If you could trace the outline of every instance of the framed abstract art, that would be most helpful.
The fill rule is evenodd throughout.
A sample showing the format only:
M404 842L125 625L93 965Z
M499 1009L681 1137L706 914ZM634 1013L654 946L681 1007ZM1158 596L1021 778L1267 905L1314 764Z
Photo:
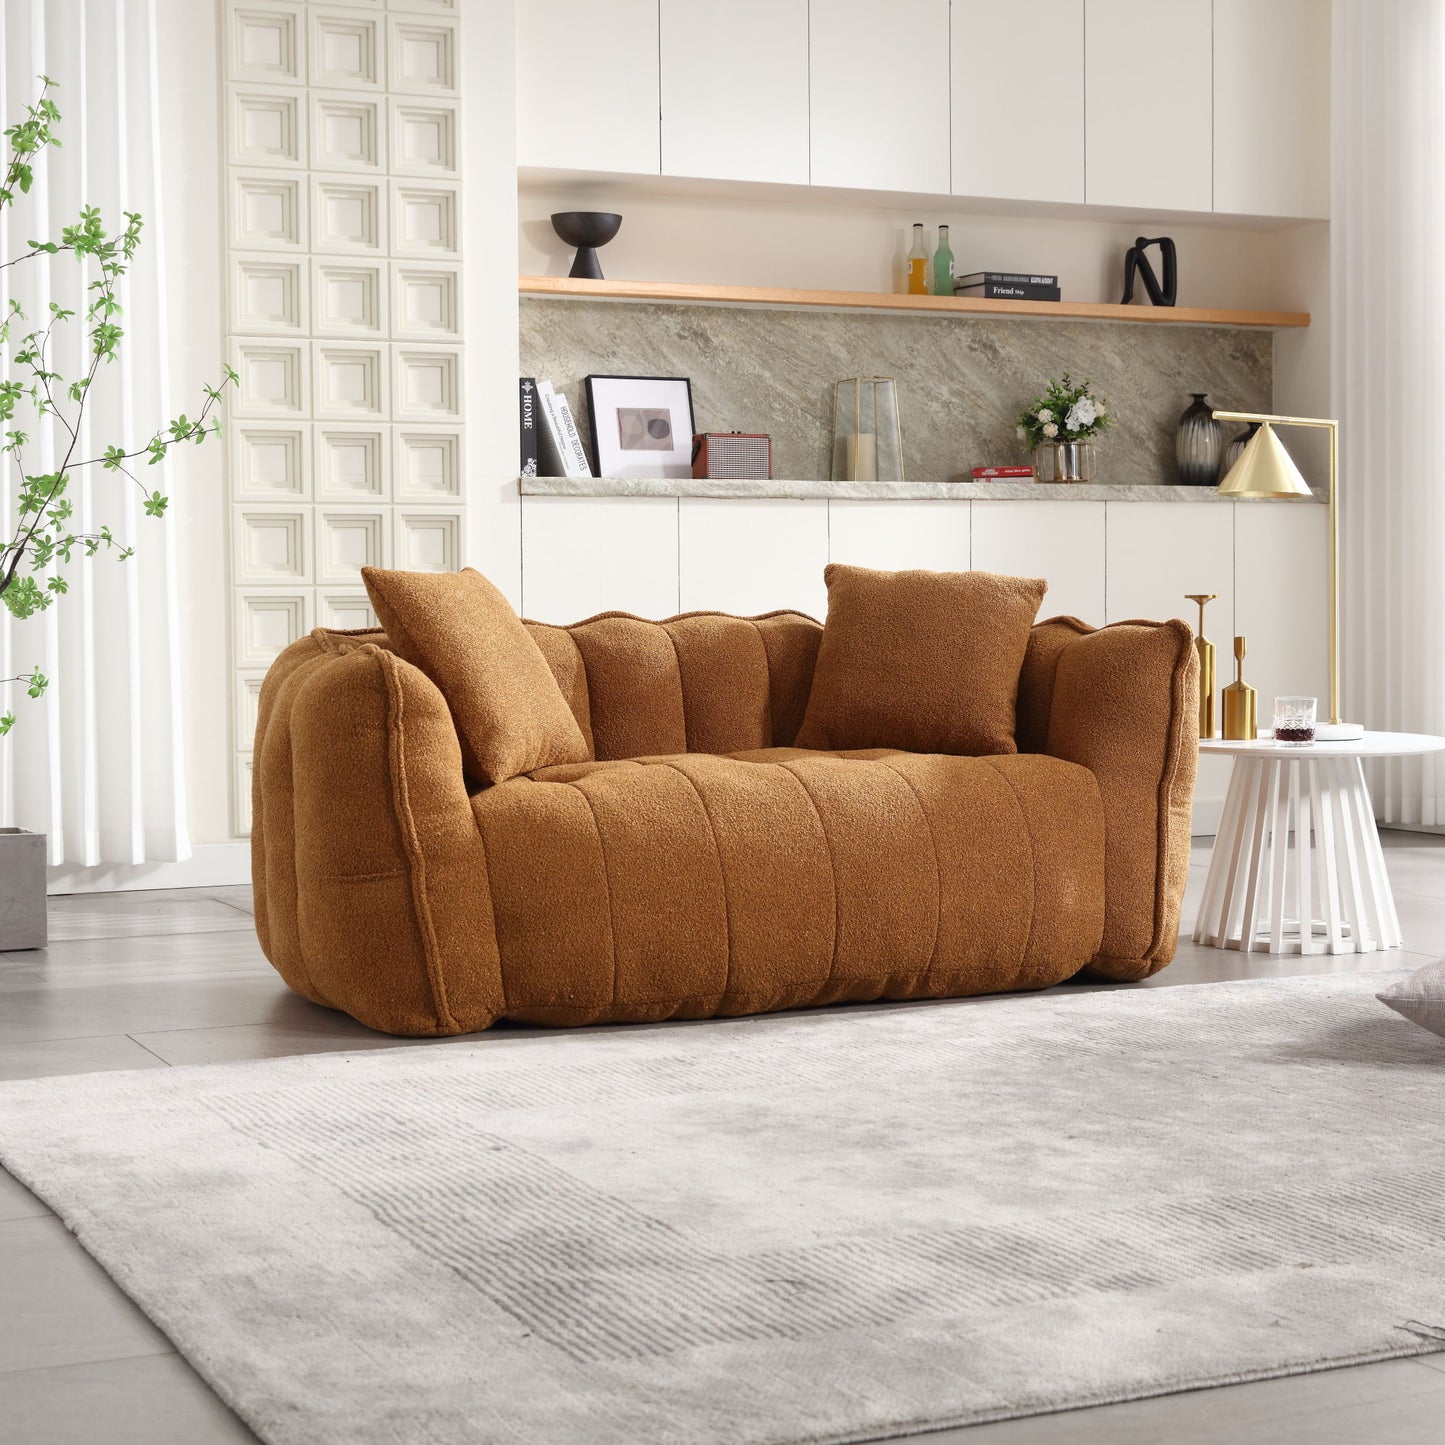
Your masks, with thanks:
M685 378L588 375L585 380L592 433L595 470L598 477L691 477L692 453L694 426L690 381Z

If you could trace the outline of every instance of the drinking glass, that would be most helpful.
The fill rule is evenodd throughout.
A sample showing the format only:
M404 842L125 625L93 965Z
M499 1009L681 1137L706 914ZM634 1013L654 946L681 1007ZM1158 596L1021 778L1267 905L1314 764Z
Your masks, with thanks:
M1309 744L1315 740L1317 703L1316 697L1296 696L1282 696L1275 699L1273 717L1273 736L1276 742L1301 746Z

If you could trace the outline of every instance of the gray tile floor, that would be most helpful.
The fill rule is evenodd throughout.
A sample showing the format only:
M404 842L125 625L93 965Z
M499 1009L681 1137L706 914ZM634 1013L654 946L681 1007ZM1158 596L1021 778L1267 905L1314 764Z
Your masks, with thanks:
M0 1078L18 1078L404 1045L290 995L271 971L253 937L249 889L221 888L52 899L51 946L43 951L0 955ZM226 1445L255 1440L35 1197L0 1170L0 1441L29 1445ZM928 1442L976 1445L1203 1445L1208 1442L1262 1441L1274 1445L1437 1445L1445 1438L1445 1353L928 1435ZM1445 837L1389 831L1382 836L1409 951L1383 955L1298 958L1247 957L1182 943L1175 962L1145 987L1178 986L1238 977L1414 966L1445 953ZM1191 926L1208 852L1196 847L1184 914Z

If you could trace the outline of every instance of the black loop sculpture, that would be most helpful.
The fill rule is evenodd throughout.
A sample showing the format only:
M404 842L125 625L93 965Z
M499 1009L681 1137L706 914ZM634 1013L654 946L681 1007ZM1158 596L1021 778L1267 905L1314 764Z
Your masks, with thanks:
M1121 304L1129 304L1133 297L1136 274L1141 281L1151 303L1157 306L1175 306L1177 294L1177 253L1174 241L1167 237L1153 238L1137 237L1135 243L1126 251L1124 289ZM1163 282L1162 287L1146 253L1147 247L1159 246L1163 267Z

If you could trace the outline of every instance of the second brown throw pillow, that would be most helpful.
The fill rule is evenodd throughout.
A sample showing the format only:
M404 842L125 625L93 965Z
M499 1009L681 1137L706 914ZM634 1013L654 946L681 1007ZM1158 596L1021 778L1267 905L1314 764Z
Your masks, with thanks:
M798 746L815 749L890 748L923 753L982 755L1014 752L1015 696L1030 631L1047 586L1043 581L976 572L882 571L831 563L825 570L829 599L827 617Z
M470 568L457 573L418 573L363 567L362 579L394 652L426 673L443 693L457 728L466 773L482 782L495 783L549 765L588 760L591 752L543 655L506 598L492 583Z

